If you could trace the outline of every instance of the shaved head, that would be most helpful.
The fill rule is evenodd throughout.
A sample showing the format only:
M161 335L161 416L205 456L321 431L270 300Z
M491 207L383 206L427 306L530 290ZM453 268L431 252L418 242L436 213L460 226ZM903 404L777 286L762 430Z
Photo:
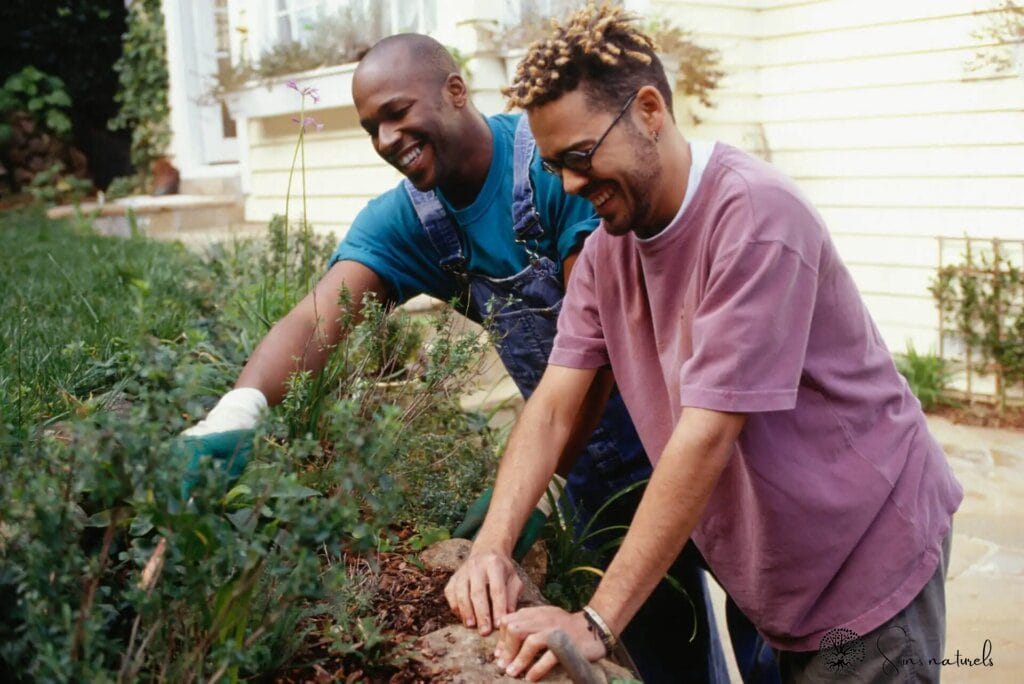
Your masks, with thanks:
M402 71L413 74L418 78L432 82L441 83L451 74L460 72L458 65L445 47L436 40L426 35L411 33L405 33L386 37L370 48L362 58L355 73L381 68L393 71Z

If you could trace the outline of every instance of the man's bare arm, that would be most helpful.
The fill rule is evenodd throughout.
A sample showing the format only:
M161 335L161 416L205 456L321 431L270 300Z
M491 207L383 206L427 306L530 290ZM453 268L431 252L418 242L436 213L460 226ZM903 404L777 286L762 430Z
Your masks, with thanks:
M444 592L450 606L470 628L478 624L481 634L489 633L493 624L505 614L514 610L521 587L510 557L518 536L529 515L553 475L564 447L568 440L596 371L549 366L514 427L500 464L497 480L490 506L469 558L450 580Z
M374 271L362 264L352 261L342 261L335 264L306 296L287 314L274 325L250 357L235 384L236 388L251 387L262 391L270 405L275 405L282 400L286 391L286 379L297 370L310 370L318 374L323 368L331 352L340 340L340 321L343 312L339 303L339 296L343 287L349 289L351 305L359 312L366 292L374 293L383 302L389 301L390 294L386 284Z

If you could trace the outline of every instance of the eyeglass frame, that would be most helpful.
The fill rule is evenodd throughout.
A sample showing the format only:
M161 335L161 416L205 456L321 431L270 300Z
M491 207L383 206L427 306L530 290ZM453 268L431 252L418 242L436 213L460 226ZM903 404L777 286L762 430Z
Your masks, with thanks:
M590 149L585 152L578 150L570 150L562 152L559 156L559 161L555 162L540 158L542 169L560 179L565 168L577 173L585 173L590 171L592 167L592 158L607 136L627 111L635 100L640 91L635 91L627 100L623 107L605 131ZM571 159L580 160L571 164L565 162Z

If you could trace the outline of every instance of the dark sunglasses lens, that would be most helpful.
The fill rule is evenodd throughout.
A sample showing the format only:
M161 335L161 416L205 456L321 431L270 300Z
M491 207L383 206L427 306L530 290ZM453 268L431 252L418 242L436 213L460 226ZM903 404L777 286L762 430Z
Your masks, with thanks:
M589 171L591 167L590 160L590 155L584 152L576 151L570 151L563 154L563 163L565 167L576 172L584 172Z

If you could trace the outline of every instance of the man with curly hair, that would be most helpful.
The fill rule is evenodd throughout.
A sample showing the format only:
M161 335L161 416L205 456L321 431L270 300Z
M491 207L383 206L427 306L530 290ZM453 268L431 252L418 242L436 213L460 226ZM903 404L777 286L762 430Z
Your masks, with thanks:
M952 516L964 495L909 388L898 372L819 215L789 180L771 166L727 145L687 142L674 124L665 76L650 41L620 7L589 5L530 48L508 93L512 104L526 109L545 169L560 178L565 191L590 199L603 222L587 240L570 280L548 368L515 427L501 464L491 508L468 559L445 588L450 605L461 617L488 612L488 600L507 601L513 575L507 553L532 501L542 491L595 373L610 366L655 469L628 533L585 610L571 614L554 607L528 608L502 617L495 661L508 674L538 680L556 664L546 642L556 629L565 632L588 659L616 650L618 636L691 536L725 591L774 649L784 681L822 681L838 666L864 682L886 679L894 661L916 669L907 679L937 681L944 641L944 577L949 555ZM865 635L863 651L847 645L849 636Z

